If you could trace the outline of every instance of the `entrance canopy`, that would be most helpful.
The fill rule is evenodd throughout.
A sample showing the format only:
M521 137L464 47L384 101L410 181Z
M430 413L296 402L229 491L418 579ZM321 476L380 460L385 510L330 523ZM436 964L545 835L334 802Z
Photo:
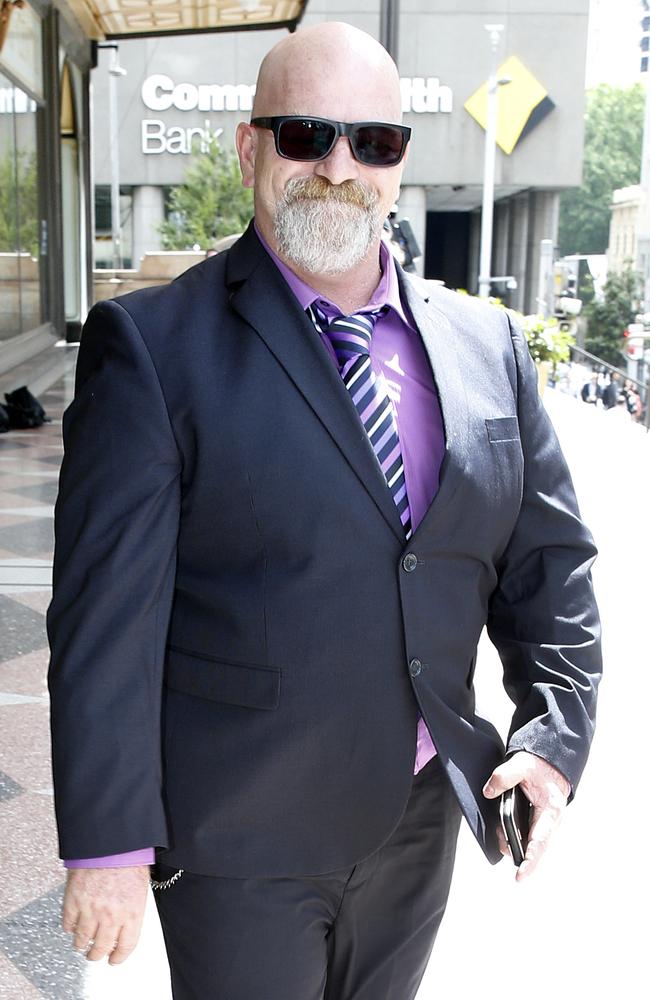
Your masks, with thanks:
M284 28L293 31L304 14L308 0L68 0L68 4L88 38L99 40L186 33Z

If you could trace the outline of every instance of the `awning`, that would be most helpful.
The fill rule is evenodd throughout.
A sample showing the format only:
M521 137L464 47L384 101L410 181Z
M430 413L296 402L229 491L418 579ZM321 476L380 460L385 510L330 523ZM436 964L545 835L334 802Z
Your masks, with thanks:
M94 40L157 36L171 34L252 30L279 28L294 30L304 13L308 0L67 0L67 4L87 36Z

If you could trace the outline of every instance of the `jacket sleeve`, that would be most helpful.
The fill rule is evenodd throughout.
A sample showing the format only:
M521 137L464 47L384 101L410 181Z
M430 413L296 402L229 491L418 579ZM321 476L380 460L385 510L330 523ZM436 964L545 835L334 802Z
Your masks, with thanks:
M518 416L524 461L523 499L516 526L498 567L499 583L491 599L487 630L499 653L504 669L504 685L515 706L507 747L509 753L525 749L547 760L565 774L574 792L586 762L595 722L596 692L601 673L600 628L590 571L596 552L591 535L581 519L571 478L554 431L539 396L535 369L522 331L510 325L517 367Z
M61 857L97 857L168 844L161 788L161 696L165 646L173 596L180 503L180 459L158 377L146 346L129 313L113 300L94 306L84 328L77 366L75 397L63 417L64 456L55 511L55 544L52 600L46 617L51 656L49 671L54 788Z

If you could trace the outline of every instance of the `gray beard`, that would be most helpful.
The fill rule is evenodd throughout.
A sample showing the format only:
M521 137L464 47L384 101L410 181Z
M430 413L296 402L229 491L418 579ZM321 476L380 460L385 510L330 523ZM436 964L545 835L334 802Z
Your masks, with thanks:
M372 244L380 236L382 223L376 203L369 208L328 198L300 198L288 201L284 199L277 204L274 226L279 254L303 270L315 274L339 274L350 270L364 258Z

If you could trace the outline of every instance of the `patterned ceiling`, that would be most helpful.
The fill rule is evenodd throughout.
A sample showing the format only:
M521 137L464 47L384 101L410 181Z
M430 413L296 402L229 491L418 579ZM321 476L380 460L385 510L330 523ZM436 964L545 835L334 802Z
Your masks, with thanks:
M205 31L231 31L279 27L294 28L300 20L307 5L307 0L67 0L88 37L95 39L161 35Z

